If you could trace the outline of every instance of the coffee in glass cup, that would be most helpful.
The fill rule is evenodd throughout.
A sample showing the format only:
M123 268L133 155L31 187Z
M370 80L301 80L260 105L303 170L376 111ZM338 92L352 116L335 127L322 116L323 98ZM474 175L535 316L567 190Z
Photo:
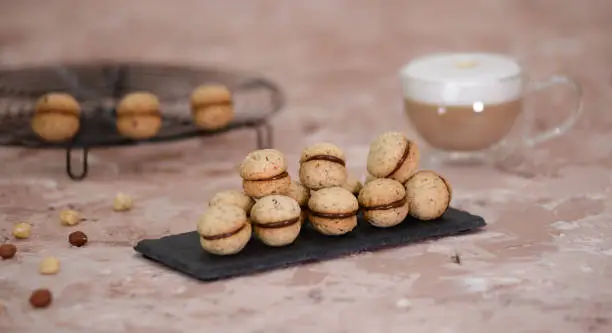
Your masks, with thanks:
M525 73L517 61L504 55L485 53L447 53L428 55L414 60L403 67L400 72L403 88L405 114L418 135L434 150L436 159L451 160L461 160L486 159L487 154L503 143L514 140L529 144L535 144L563 134L572 127L582 111L582 99L580 87L566 76L556 76L541 82L527 81ZM546 132L531 136L526 133L533 116L525 111L525 94L558 84L570 85L577 93L577 104L570 116L559 126Z

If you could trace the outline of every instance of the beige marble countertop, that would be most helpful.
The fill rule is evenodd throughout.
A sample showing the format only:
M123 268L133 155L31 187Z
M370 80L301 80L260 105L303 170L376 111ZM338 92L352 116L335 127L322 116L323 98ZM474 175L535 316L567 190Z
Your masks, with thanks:
M326 140L344 147L352 173L364 177L368 141L384 130L411 131L401 112L401 95L396 70L411 57L434 51L475 50L502 52L518 57L536 77L561 72L572 74L584 86L586 115L569 135L533 150L529 172L512 167L509 171L485 167L441 169L455 186L454 205L485 217L490 226L485 232L214 283L199 283L138 258L131 247L137 240L191 230L213 192L241 186L235 169L249 149L254 134L246 132L161 145L91 151L90 176L80 183L66 179L63 152L0 148L0 235L7 237L14 222L26 220L34 224L33 237L20 243L16 260L0 262L0 332L268 332L608 332L612 331L612 204L612 120L611 116L612 2L604 0L512 1L385 1L347 0L283 1L275 0L213 1L54 1L0 1L0 63L6 66L108 58L219 65L261 71L286 87L289 105L275 120L277 147L286 153L295 175L297 156L306 144ZM85 248L70 248L65 239L71 229L58 225L58 211L71 205L87 218L78 228L89 234L91 243ZM34 311L26 302L32 288L49 287L57 298L49 309ZM39 276L37 264L46 255L58 256L63 268L57 276ZM135 197L135 209L127 213L112 213L112 199L119 190ZM538 109L538 125L547 126L561 114L562 106ZM462 256L461 266L450 261L454 252Z

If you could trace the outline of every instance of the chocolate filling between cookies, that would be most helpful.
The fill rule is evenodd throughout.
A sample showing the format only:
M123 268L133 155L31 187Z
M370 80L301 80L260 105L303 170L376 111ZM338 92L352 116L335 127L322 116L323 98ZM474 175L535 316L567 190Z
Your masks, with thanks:
M324 218L333 219L339 219L352 217L357 215L358 211L351 212L347 213L327 213L317 212L311 211L310 214L312 216Z
M406 202L406 196L403 197L403 198L387 204L378 205L367 207L363 207L364 209L369 211L374 210L386 210L398 208L402 207Z
M266 229L277 229L287 227L295 224L299 222L300 218L299 216L297 217L292 219L281 221L270 223L265 224L257 223L253 222L252 224L257 227L259 228Z
M288 172L285 171L279 174L278 175L263 179L255 180L252 181L270 181L282 179L288 176Z
M193 105L193 108L196 109L206 108L216 106L233 106L233 102L230 100L221 102L213 103L205 103L197 104Z
M79 117L78 113L73 112L73 111L57 109L46 109L44 110L36 111L35 115L40 114L61 114L71 116L73 116L77 118Z
M345 161L335 156L327 155L314 155L304 160L304 162L314 161L317 160L326 161L338 164L344 166L346 165Z
M228 232L220 234L209 236L207 236L201 235L201 238L207 240L211 241L214 240L218 240L230 237L238 233L243 230L246 226L248 222L245 222L241 227L233 231Z
M123 116L160 116L161 114L159 110L147 110L149 111L141 112L125 112L117 113L117 118L119 118Z
M409 141L407 141L407 144L402 156L401 157L395 167L387 176L386 176L382 178L387 178L391 176L399 170L406 160L410 152L411 145Z

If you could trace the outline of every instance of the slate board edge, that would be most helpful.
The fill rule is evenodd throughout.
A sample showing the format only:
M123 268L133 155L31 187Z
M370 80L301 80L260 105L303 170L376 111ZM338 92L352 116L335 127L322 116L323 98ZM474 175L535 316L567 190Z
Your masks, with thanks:
M279 264L275 266L245 269L246 270L235 270L226 274L217 274L213 277L208 278L205 276L195 277L193 270L183 265L180 261L174 260L164 260L164 263L155 255L151 255L147 244L165 238L194 233L196 231L187 232L179 234L165 236L159 239L145 239L138 242L134 249L144 257L157 263L199 280L209 282L236 277L256 274L283 268L311 263L324 261L346 257L366 252L373 252L414 244L425 241L440 238L457 236L467 232L473 232L478 231L487 225L482 217L469 214L476 218L471 221L471 225L449 231L449 230L439 234L432 234L422 238L413 239L408 242L402 237L393 239L389 242L384 240L378 243L361 249L357 251L329 251L315 258L305 258L291 262Z

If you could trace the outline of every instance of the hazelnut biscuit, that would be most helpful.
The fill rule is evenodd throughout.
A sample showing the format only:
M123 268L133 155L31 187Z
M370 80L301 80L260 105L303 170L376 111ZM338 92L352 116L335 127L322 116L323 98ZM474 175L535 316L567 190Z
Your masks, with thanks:
M409 214L412 216L421 220L432 220L441 217L448 208L452 199L452 190L451 186L445 178L433 171L426 170L424 171L419 171L412 176L405 184L408 200L410 205Z
M231 91L226 87L222 85L212 84L202 85L195 89L192 94L190 100L193 119L197 126L209 130L216 130L228 126L234 117L234 110Z
M117 129L119 133L126 137L137 140L149 139L155 136L161 128L162 122L160 107L160 102L156 96L148 92L135 92L127 95L120 101L116 108L116 113L117 117L116 122Z
M391 179L380 178L372 181L366 184L359 195L358 201L366 219L372 225L378 227L391 227L399 224L405 220L409 210L409 204L404 186L400 183Z
M279 247L288 245L294 242L300 233L301 227L300 219L301 211L298 202L289 196L281 195L271 195L259 199L253 206L251 213L251 222L253 226L255 235L266 245L274 247Z
M233 205L220 205L209 207L198 221L197 230L200 235L200 243L203 249L211 254L220 255L231 255L240 252L246 245L250 239L252 233L251 224L248 222L246 214L240 207Z
M268 195L286 193L291 183L291 179L287 171L287 164L284 155L279 151L275 149L264 149L251 152L245 158L240 167L240 174L243 179L243 189L245 194L253 198L258 199Z
M308 203L310 224L320 233L326 235L341 235L351 232L357 225L357 217L359 206L357 200L353 194L347 190L341 187L331 187L322 189L312 193Z
M247 216L250 216L250 211L254 203L254 200L243 192L238 190L227 190L216 193L213 197L209 202L209 206L230 205L234 205L239 207L244 210Z
M310 197L310 190L297 181L292 181L290 186L285 195L290 197L297 201L300 206L301 212L300 221L303 225L307 219L308 205L308 201Z
M347 178L345 183L341 186L345 189L352 193L357 197L363 187L362 183L356 178L349 174Z
M380 135L371 143L367 159L367 169L370 174L377 178L390 178L398 181L403 184L408 180L416 170L418 166L420 158L420 152L416 143L407 139L402 133L396 132L387 132Z
M347 176L347 172L345 167L346 163L346 159L343 151L336 145L329 143L319 143L308 147L302 152L300 160L299 177L302 184L307 187L314 190L330 187L342 186L346 182Z
M37 102L35 108L35 113L31 121L31 126L34 133L44 140L51 142L61 142L66 141L72 138L78 133L80 126L80 119L81 109L77 100L69 94L63 93L50 93L41 97Z

